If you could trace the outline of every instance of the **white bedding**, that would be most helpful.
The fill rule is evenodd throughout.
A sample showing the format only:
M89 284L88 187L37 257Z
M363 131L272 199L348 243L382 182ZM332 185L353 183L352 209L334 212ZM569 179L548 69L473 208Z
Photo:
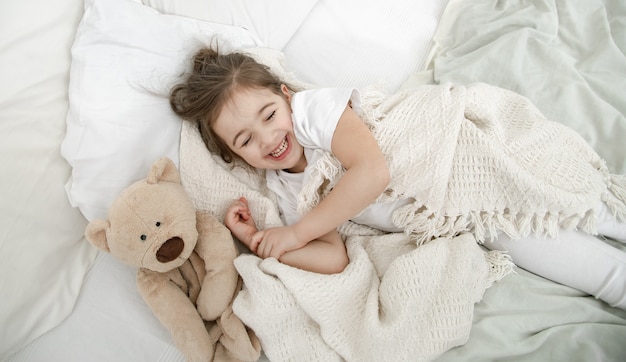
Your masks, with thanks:
M394 0L383 2L312 0L299 2L272 0L203 1L145 0L94 0L113 12L131 1L137 14L135 25L144 29L129 29L128 38L105 32L92 39L98 44L156 56L148 68L144 57L138 66L161 72L178 72L163 60L184 60L185 54L160 53L151 47L168 44L176 37L157 37L159 41L128 46L128 41L147 27L170 23L170 27L152 31L182 35L177 24L188 23L185 31L192 33L228 25L242 44L277 48L285 53L285 66L303 81L328 86L365 86L378 83L390 92L403 87L429 83L483 81L520 92L532 99L547 116L577 129L606 160L613 171L626 173L626 97L626 4L620 0L590 0L582 2L547 0L516 1ZM103 163L109 149L94 142L84 163L95 168L81 170L73 160L87 154L60 150L70 124L66 122L72 44L81 18L92 30L116 24L87 22L81 0L29 0L3 3L0 13L0 138L0 162L6 168L0 177L1 202L0 216L0 361L183 361L168 335L144 304L135 289L133 269L104 254L98 254L82 237L87 218L103 212L114 191L144 172L157 153L178 152L176 132L147 154L142 143L132 145L117 161L119 184L113 190L87 190L100 198L75 194L65 186L72 173L83 172L97 181L114 166ZM626 312L618 310L570 288L558 285L520 269L490 288L474 309L474 321L468 342L441 355L439 361L542 360L593 361L626 361ZM116 92L115 88L100 89L90 102L92 114L105 117L120 106L127 106L145 89L117 83L129 98L105 105L106 96ZM160 97L160 106L146 109L148 120L137 132L146 141L163 129L159 125L172 119ZM107 141L113 149L125 139L112 131ZM177 14L190 18L159 18L152 8L164 14ZM90 62L84 72L107 71L106 63L98 70ZM158 19L151 25L145 23L142 12ZM91 205L95 208L72 208L67 194L75 205ZM77 126L89 128L89 123L78 117ZM124 112L116 119L124 130ZM137 69L130 59L125 70ZM86 87L96 87L99 82L85 82ZM222 23L218 27L196 21Z
M85 222L79 210L71 208L64 190L64 185L70 174L70 166L60 157L59 146L65 135L65 117L67 110L67 87L70 58L69 52L78 23L82 15L81 1L69 0L53 2L27 0L19 3L2 3L0 13L0 162L3 169L0 175L0 345L0 359L56 326L70 313L82 284L84 275L97 254L82 238Z

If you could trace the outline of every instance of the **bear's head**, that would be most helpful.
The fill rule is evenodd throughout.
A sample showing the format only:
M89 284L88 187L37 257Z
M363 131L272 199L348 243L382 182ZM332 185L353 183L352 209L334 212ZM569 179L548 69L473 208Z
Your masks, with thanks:
M109 208L107 220L95 220L89 223L85 232L86 238L94 245L100 249L110 253L131 266L146 268L158 272L165 272L180 266L188 259L194 249L198 239L198 233L196 223L196 210L190 198L182 186L179 173L173 162L167 158L162 158L153 164L146 179L138 181L122 191Z

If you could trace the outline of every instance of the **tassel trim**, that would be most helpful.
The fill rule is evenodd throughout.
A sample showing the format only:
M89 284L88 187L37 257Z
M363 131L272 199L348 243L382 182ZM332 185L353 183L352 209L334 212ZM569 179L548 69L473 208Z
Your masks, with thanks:
M608 190L611 191L604 195L603 200L616 218L622 222L626 222L626 176L622 175L610 174L608 182Z
M514 269L515 265L510 255L505 252L501 251L490 251L485 253L485 258L487 262L490 267L487 278L486 283L487 283L486 288L491 287L494 283L499 281L506 276L512 273L515 273Z
M493 240L501 230L513 239L520 239L530 235L554 238L558 237L559 229L579 229L591 234L596 234L597 217L593 207L583 213L571 215L565 215L553 212L529 214L515 214L493 211L474 211L463 215L453 216L439 216L420 205L413 204L404 207L396 211L393 216L393 222L399 227L404 228L406 232L416 236L417 245L421 245L437 237L452 237L464 232L472 233L480 244L488 239ZM617 201L612 210L618 209L625 206L623 202Z

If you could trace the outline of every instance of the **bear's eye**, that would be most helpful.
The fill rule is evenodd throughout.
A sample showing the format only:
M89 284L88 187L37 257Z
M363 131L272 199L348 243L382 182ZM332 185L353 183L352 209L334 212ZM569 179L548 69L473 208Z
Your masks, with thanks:
M143 242L144 241L147 239L147 236L145 235L141 235L140 238Z
M156 222L156 226L159 227L161 224L161 222Z

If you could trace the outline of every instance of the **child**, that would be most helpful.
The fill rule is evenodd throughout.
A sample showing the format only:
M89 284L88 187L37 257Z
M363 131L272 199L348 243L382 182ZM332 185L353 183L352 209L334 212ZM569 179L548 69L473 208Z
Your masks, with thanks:
M186 81L174 87L171 96L172 109L183 118L197 122L204 141L210 150L219 154L226 162L243 161L254 168L266 170L267 185L278 197L279 208L286 226L257 231L244 198L237 200L229 207L224 221L235 237L261 258L274 257L286 264L321 273L339 273L349 263L345 247L337 229L340 225L349 220L389 232L416 232L410 220L402 224L394 215L395 210L410 210L418 201L415 196L383 197L393 179L379 141L358 115L360 111L360 94L353 89L318 89L294 93L265 67L246 55L235 53L221 55L209 48L199 51L194 57L193 70ZM547 239L531 236L514 244L502 230L491 230L486 247L509 249L514 261L519 265L550 279L580 289L621 308L626 308L626 254L581 231L562 231L561 239ZM302 189L312 178L311 166L321 161L330 151L344 171L318 204L300 216L298 199ZM618 222L601 203L595 212L600 222L597 231L622 241L626 240L626 225ZM460 230L474 232L482 222L456 218L453 222ZM422 215L423 207L412 210L414 218L437 220L441 217L431 213ZM537 262L538 255L550 257ZM481 209L475 214L484 217Z

